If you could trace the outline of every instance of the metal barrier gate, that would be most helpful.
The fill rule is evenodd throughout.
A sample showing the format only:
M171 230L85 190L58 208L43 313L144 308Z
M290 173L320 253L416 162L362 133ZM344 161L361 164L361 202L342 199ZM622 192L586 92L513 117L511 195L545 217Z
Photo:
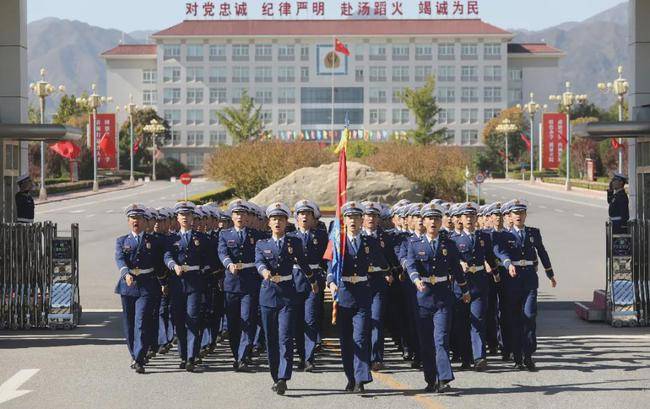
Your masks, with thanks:
M606 250L607 258L606 275L606 290L608 306L607 311L607 319L614 327L629 326L650 326L650 220L634 220L628 222L627 234L613 234L611 222L606 224L607 240Z
M0 329L58 328L72 328L79 324L81 312L79 297L78 250L78 225L72 224L69 238L57 236L57 225L50 222L29 224L0 224L0 312Z

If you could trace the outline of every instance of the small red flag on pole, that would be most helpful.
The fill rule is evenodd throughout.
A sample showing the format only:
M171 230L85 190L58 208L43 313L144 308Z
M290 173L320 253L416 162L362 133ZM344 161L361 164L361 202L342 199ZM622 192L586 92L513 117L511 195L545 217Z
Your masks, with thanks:
M334 47L336 52L339 52L347 56L350 56L350 52L346 46L342 42L337 39L335 39Z

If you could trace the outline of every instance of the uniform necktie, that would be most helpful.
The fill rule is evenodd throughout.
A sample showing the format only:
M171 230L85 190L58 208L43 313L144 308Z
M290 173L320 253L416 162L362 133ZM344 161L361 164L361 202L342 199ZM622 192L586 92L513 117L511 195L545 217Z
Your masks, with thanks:
M472 246L473 248L474 246L474 244L475 242L473 234L469 234L470 242Z
M278 240L277 241L277 245L279 250L282 251L283 243L284 242L280 239Z
M352 247L355 254L358 252L358 246L357 239L356 237L352 239Z
M523 230L519 230L518 233L521 245L522 243L523 245L524 239L524 234Z
M437 246L437 239L435 239L431 241L431 247L434 255L435 255Z
M139 247L140 245L140 236L138 235L135 236L136 242L136 247Z
M239 240L240 244L243 243L243 230L239 230L238 232Z

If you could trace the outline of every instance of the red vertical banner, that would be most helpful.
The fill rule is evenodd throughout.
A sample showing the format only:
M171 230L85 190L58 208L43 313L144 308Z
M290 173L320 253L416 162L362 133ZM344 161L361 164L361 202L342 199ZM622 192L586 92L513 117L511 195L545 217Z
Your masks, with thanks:
M98 140L97 160L98 168L105 169L116 169L117 165L117 153L116 130L116 114L112 113L104 113L100 114L97 114L95 120L95 129L97 137L94 138L93 130L91 126L91 143L90 147L92 150L94 141Z
M542 118L543 128L543 167L546 169L558 169L563 159L563 154L566 148L568 132L568 122L567 115L563 113L544 113Z

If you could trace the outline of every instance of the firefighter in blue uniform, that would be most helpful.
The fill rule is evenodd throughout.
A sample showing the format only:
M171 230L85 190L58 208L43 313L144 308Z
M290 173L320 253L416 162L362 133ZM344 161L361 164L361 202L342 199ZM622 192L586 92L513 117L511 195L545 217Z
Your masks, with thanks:
M178 202L174 208L180 227L179 231L171 236L164 257L165 264L178 279L170 280L170 287L172 310L172 316L178 339L178 347L181 360L179 368L191 372L196 371L196 359L200 351L200 327L201 323L200 310L205 290L205 280L203 274L203 270L206 264L208 245L204 234L192 229L195 207L192 202Z
M525 226L527 207L520 199L510 202L503 212L508 213L513 227L510 231L510 235L502 239L495 248L495 253L501 260L504 266L508 271L509 278L505 280L509 314L509 324L511 328L511 344L516 369L535 371L536 366L532 358L537 346L536 336L537 297L539 281L537 273L538 265L540 260L553 289L557 284L548 254L544 246L539 228Z
M273 382L272 390L282 396L287 388L287 381L291 379L293 362L293 333L295 328L296 308L302 308L303 301L297 291L294 271L298 270L311 284L313 289L317 290L316 280L308 264L302 249L303 244L299 238L285 234L290 213L290 209L283 203L276 203L269 206L265 213L269 220L269 226L271 230L271 238L256 241L255 260L256 268L263 280L261 285L259 298L261 310L261 319L265 336L269 366Z
M629 219L629 201L627 193L625 191L625 185L627 182L627 177L620 173L615 173L609 185L609 189L607 191L607 201L609 206L608 211L609 219L612 225L612 230L613 234L623 234L627 232L627 223Z
M229 203L229 209L233 223L233 228L222 230L219 236L218 255L225 269L224 286L228 330L231 351L234 359L233 366L237 371L245 372L250 371L251 362L250 357L257 329L258 301L261 281L255 267L255 246L258 239L263 238L259 232L247 226L250 210L245 201L237 199Z
M466 287L460 287L458 282L454 282L453 288L457 301L453 319L455 330L453 336L459 344L463 368L468 369L473 363L475 371L483 371L487 368L486 351L486 316L490 286L490 282L500 281L494 262L494 255L491 239L488 233L476 229L477 206L470 201L459 206L456 212L460 218L463 226L462 234L452 234L450 238L456 243L461 261L461 266L465 275ZM463 295L466 290L470 292L471 300L469 304L463 302Z
M389 285L393 283L393 277L391 273L391 262L396 263L396 258L391 246L392 244L392 239L383 229L379 227L379 221L381 210L379 203L371 202L366 202L363 206L363 225L362 234L366 236L372 237L378 241L380 246L380 250L386 262L386 266L373 266L369 272L369 281L372 293L371 312L371 370L376 371L383 369L384 355L384 319L386 307L386 299Z
M449 384L454 378L448 352L450 322L454 301L451 285L452 277L462 290L464 302L470 303L471 297L461 266L457 247L453 241L439 234L444 210L439 205L427 204L420 209L426 232L418 239L412 238L408 244L406 265L408 274L417 288L418 320L420 343L420 351L426 385L425 392L447 392L450 388Z
M307 200L299 200L294 207L294 216L296 220L296 230L287 235L300 239L301 246L297 250L301 252L313 272L316 286L312 286L298 265L294 266L294 276L296 287L301 303L296 309L295 332L295 341L299 359L298 369L303 369L307 372L312 372L315 368L315 353L320 327L319 319L322 315L321 293L324 289L325 283L325 276L323 268L323 255L327 246L327 234L324 230L314 228L316 224L315 214L316 210L313 203Z
M344 217L346 232L345 252L343 256L343 269L341 278L337 281L331 271L331 262L328 268L327 283L332 293L338 295L338 316L337 323L340 328L341 355L345 374L348 381L344 391L359 393L364 391L364 384L371 382L372 378L370 367L370 332L372 292L368 279L369 272L375 267L387 268L387 264L377 239L361 234L363 210L355 201L345 203L341 210Z
M34 209L35 207L33 198L30 193L33 187L33 182L29 175L25 174L18 177L16 180L19 190L15 195L16 215L16 223L33 223L34 217Z
M163 249L160 242L152 235L144 232L144 219L145 207L135 204L127 207L126 214L131 232L116 239L115 258L120 275L115 291L121 298L123 314L123 326L128 348L132 358L131 366L136 372L141 374L145 372L144 368L147 350L150 344L150 333L153 328L153 317L154 299L161 290L161 283L156 275L160 268Z
M161 267L160 276L164 279L167 284L162 290L162 296L161 296L158 310L153 312L157 315L154 319L158 321L158 354L167 354L172 347L172 343L174 336L174 330L171 315L170 306L169 281L175 277L164 263L161 263ZM166 249L169 242L171 220L174 216L173 210L168 208L157 208L160 218L154 228L154 233L158 238L162 244L163 249Z

